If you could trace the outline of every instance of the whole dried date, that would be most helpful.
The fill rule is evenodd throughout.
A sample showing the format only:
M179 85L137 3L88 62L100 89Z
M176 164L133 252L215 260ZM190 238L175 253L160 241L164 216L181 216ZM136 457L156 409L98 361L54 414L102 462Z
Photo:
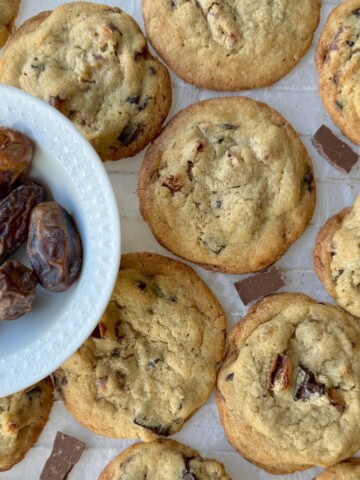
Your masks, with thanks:
M9 194L12 186L20 176L24 174L29 169L33 155L33 147L29 139L23 134L15 130L4 128L0 128L0 200Z
M32 182L26 182L14 190L4 199L0 203L0 265L26 241L28 233L31 211L37 204L44 201L46 196L44 188L42 186Z
M32 307L32 303L35 296L37 281L35 274L29 269L19 262L15 260L7 260L0 268L0 320L13 320L17 319L30 311Z
M30 222L28 244L27 251L33 268L42 286L53 292L63 292L70 288L78 278L80 274L82 263L82 249L80 236L68 212L56 202L45 202L36 206L32 212Z

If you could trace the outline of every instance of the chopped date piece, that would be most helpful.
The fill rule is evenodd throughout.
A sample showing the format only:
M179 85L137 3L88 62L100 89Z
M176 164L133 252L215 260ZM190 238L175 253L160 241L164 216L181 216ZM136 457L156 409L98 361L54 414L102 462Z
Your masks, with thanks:
M81 271L82 263L82 249L80 236L68 212L56 202L44 202L34 208L31 214L27 252L34 270L42 286L47 289L53 292L63 292L69 289L78 279Z
M26 182L14 190L5 198L0 203L0 265L26 241L28 234L31 211L39 203L45 201L45 191L43 187L33 182Z
M7 260L0 268L0 320L15 320L31 311L33 301L36 293L37 279L35 275L32 271L16 260Z
M161 185L169 190L173 194L182 190L182 185L179 178L176 176L171 175L161 181Z
M135 424L151 431L158 435L164 436L168 436L170 433L171 426L151 425L150 425L145 418L135 418L134 417L133 422Z
M85 444L76 438L69 436L61 432L57 432L51 454L46 463L40 476L40 480L64 480L67 478L68 474L79 460L85 448Z
M20 176L26 173L30 166L33 155L33 147L29 139L25 135L18 131L6 128L0 128L0 200L10 193L12 186Z
M279 386L280 390L284 390L289 387L291 379L290 374L290 363L286 353L281 354L277 354L273 360L272 365L268 379L268 383L267 387L269 392L273 390L276 384Z
M294 396L294 401L301 400L308 401L313 400L319 398L325 394L325 384L321 383L317 381L314 374L309 370L303 366L299 365L299 371L298 371L295 389Z

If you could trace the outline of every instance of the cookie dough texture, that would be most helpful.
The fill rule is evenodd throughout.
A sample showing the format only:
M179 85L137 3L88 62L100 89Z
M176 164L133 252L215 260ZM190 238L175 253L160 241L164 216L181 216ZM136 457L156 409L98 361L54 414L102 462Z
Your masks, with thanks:
M154 254L139 253L123 255L116 285L108 307L100 322L98 333L87 340L84 344L55 374L57 386L69 411L87 428L102 435L120 438L140 438L145 441L151 441L158 437L171 435L180 430L183 424L210 396L216 381L216 367L223 357L225 340L226 320L222 309L210 291L193 270L177 261Z
M329 468L318 476L317 476L315 480L359 480L360 476L360 459L356 458L353 458L348 460Z
M358 197L353 206L342 210L327 221L320 231L317 238L314 253L314 267L317 274L328 292L342 307L353 315L360 317L360 295L359 291L360 283L360 197Z
M298 136L286 120L278 113L266 105L243 97L230 97L209 100L192 105L179 113L163 131L147 152L141 168L138 191L141 212L159 243L177 255L210 269L228 273L247 273L261 270L277 261L303 232L312 217L316 195L312 164L310 157Z
M142 4L147 35L154 48L169 66L183 79L200 87L216 90L238 90L268 86L287 74L301 59L312 44L313 36L319 22L321 4L320 0L279 0L275 1L253 0L224 0L217 2L210 0L143 0Z
M146 41L140 29L133 19L119 9L85 2L63 4L51 12L43 12L27 21L11 39L0 61L0 82L17 87L48 102L71 120L92 144L103 160L114 160L134 155L144 148L158 133L171 105L171 86L169 74L164 66L149 53Z
M35 444L47 421L53 402L53 387L51 379L47 378L20 392L0 399L0 472L10 469L14 465L22 460L29 449Z
M316 60L318 72L319 86L319 92L324 105L334 122L347 137L355 143L360 145L360 132L359 128L360 118L360 0L347 0L340 3L332 12L328 18L321 35L317 48Z
M284 474L306 469L316 465L327 467L348 458L360 448L360 325L358 320L340 308L327 304L320 304L305 295L284 293L266 297L253 306L244 318L230 332L229 349L218 377L217 402L221 420L228 440L245 458L271 473Z
M184 445L172 440L166 440L160 439L156 441L148 443L138 443L128 448L115 458L104 470L98 480L126 480L130 479L165 480L230 480L230 478L226 473L223 465L217 461L200 457L198 452Z
M20 2L20 0L0 0L0 49L4 45L12 29L12 25L18 13Z

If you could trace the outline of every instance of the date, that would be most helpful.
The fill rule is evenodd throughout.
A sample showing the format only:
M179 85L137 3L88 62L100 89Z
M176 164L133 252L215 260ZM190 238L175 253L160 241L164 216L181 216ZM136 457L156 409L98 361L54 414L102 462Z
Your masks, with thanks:
M80 236L69 214L62 206L55 202L45 202L36 206L33 210L31 215L27 251L32 266L42 286L47 289L53 292L63 292L69 289L76 281L79 277L82 265L82 248Z
M37 279L35 273L16 260L7 260L0 268L0 320L15 320L31 311L33 301L36 293Z
M20 176L26 173L30 166L33 155L33 147L30 140L23 134L15 130L4 128L0 128L0 200L10 194L11 188Z
M38 203L45 201L46 196L44 188L40 185L33 182L26 182L12 191L9 195L0 202L0 265L26 241L28 234L31 211Z

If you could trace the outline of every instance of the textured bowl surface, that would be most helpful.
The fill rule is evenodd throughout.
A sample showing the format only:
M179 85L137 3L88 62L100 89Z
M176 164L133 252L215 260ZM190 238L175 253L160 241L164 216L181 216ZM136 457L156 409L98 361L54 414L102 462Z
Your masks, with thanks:
M11 394L40 380L60 366L83 342L90 335L106 307L114 286L120 261L120 224L116 200L105 169L94 150L68 119L44 102L14 88L0 85L0 125L21 131L34 142L35 154L29 176L43 184L47 189L50 197L66 208L73 217L81 235L83 247L83 264L80 280L66 293L50 293L38 286L32 311L18 320L10 322L0 321L0 397ZM13 256L29 266L25 246Z

